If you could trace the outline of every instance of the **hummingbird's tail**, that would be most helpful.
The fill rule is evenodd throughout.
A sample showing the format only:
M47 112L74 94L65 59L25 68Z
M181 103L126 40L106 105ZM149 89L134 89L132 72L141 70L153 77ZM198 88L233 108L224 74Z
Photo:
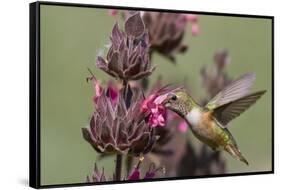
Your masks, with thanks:
M225 146L225 150L234 157L234 158L239 160L243 162L247 165L249 165L248 161L247 161L240 151L237 147L237 146L231 144L227 144L229 145Z

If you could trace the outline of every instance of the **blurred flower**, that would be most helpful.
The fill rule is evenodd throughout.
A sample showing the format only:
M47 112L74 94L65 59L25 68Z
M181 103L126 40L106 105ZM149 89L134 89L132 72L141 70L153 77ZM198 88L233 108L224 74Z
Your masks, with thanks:
M230 64L230 58L227 50L224 49L219 51L215 53L214 58L214 63L211 67L207 68L208 67L203 67L201 70L201 75L203 87L204 87L209 95L209 98L213 97L221 90L232 81L230 79L227 75L224 71L225 71L226 66Z
M178 130L183 133L185 133L187 131L188 127L187 123L185 122L187 121L181 121L178 126Z
M144 154L151 150L156 138L153 128L149 127L144 120L145 116L144 114L140 112L140 105L143 100L141 91L137 89L132 90L123 88L118 94L118 98L116 104L112 100L109 88L106 92L104 89L96 100L95 106L96 110L93 114L90 123L90 128L82 128L82 131L84 139L91 144L96 151L104 153L112 153L114 152L122 154L127 152L137 155L141 153Z
M106 59L98 56L96 64L101 69L113 77L118 78L124 80L137 80L145 77L151 74L155 67L151 68L149 57L149 44L148 35L146 31L145 32L145 27L139 12L134 13L136 14L130 16L125 22L125 33L119 30L117 23L113 28L110 40L112 44L107 54Z
M143 19L145 24L148 29L151 47L151 52L156 51L166 57L175 62L175 53L184 53L187 49L187 45L183 44L183 40L187 23L190 22L192 26L192 31L193 35L197 35L199 32L198 24L197 21L198 19L196 15L190 15L174 13L152 12L143 12Z
M91 176L87 176L86 181L86 182L90 183L91 182L99 182L106 181L106 178L104 172L104 167L101 172L100 170L99 172L96 162L92 173Z
M223 71L227 65L228 66L230 63L230 57L228 51L225 49L221 50L220 50L215 53L214 57L214 61L218 69L218 70Z
M142 157L138 159L138 162L131 172L129 176L122 178L125 180L129 180L134 181L142 179L151 179L155 177L156 173L161 171L164 173L165 171L163 167L158 167L157 169L153 163L150 163L148 170L145 173L143 177L141 177L141 170L140 166L144 159L144 157ZM96 162L95 165L91 175L86 177L86 182L90 183L93 182L104 182L110 180L110 179L105 177L104 168L102 168L101 172L98 168ZM113 174L113 178L114 180L114 176Z
M193 36L197 36L200 32L198 21L198 16L193 14L186 14L186 21L191 23L191 28L192 34Z
M190 176L203 175L220 174L224 174L226 170L226 162L221 155L221 153L210 149L205 145L204 144L196 145L190 141L187 141L185 147L184 153L180 160L178 160L178 166L176 167L177 171L177 176Z
M117 15L118 14L118 10L116 9L109 9L108 12L109 16L113 16L113 17Z
M130 180L140 180L141 178L141 173L140 166L144 158L142 158L144 157L140 158L137 164L134 168L130 175L129 175L127 179ZM154 178L155 174L159 171L162 170L164 173L165 171L163 167L156 168L154 164L152 163L151 163L148 170L145 174L143 178L144 179L150 179Z
M197 24L192 24L192 28L191 32L192 30L192 35L196 36L199 35L200 31L199 29L199 25L196 23Z
M99 82L93 74L92 76L87 78L87 81L91 80L93 83L93 84L95 91L95 96L93 98L94 103L97 103L98 98L101 96L104 90L100 83L100 80ZM115 87L111 81L109 81L108 85L107 94L111 101L114 106L116 105L118 98L119 94L118 93L118 89L116 85Z
M187 21L194 23L197 23L198 21L198 16L194 14L186 14L186 17Z

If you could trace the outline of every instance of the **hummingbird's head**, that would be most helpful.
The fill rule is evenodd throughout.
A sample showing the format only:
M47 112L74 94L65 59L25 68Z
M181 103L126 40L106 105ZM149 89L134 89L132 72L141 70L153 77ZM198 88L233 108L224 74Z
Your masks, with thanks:
M192 99L189 94L185 91L183 90L178 91L169 93L163 102L164 106L169 109L175 112L179 115L184 118L191 110L193 107L194 103Z

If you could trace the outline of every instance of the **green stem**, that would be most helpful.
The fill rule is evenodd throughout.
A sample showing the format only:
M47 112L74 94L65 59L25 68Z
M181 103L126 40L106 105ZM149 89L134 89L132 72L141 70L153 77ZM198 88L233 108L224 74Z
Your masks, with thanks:
M128 175L130 173L133 160L133 157L132 156L128 154L126 157L126 171Z
M117 154L116 156L116 160L115 175L116 181L121 181L122 167L122 154Z

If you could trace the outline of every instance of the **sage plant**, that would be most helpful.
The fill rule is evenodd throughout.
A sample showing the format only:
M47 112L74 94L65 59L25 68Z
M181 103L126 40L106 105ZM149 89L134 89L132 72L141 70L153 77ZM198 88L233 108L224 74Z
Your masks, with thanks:
M157 52L175 63L177 53L185 53L188 48L184 41L187 31L187 26L191 25L191 33L195 36L199 34L198 15L188 14L162 13L143 11L121 11L125 25L121 28L118 23L114 24L109 38L110 46L105 56L96 56L96 66L111 77L110 81L104 84L92 73L88 80L92 82L95 92L93 99L94 109L87 128L82 128L82 134L87 143L98 153L101 159L108 156L115 156L115 171L110 174L105 174L104 168L96 161L92 172L85 180L90 183L106 181L137 180L145 180L160 177L180 177L201 174L223 173L227 165L220 154L209 151L205 146L197 146L181 135L188 132L188 124L178 116L164 107L162 103L168 93L183 87L184 86L163 85L160 79L156 81L152 88L148 88L150 82L148 77L157 69L151 62L152 55ZM231 81L225 73L226 67L230 62L227 50L222 50L214 55L214 65L210 68L202 67L201 74L204 89L206 89L208 95L202 103L212 96ZM111 9L110 16L116 16L119 11Z

